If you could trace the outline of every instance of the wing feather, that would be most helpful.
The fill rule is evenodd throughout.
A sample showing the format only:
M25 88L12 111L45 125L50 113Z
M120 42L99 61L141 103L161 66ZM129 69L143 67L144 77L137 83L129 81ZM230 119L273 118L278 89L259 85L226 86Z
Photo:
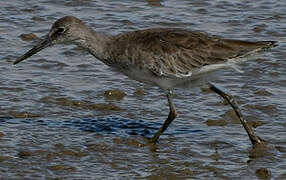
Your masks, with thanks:
M231 58L242 56L247 53L256 49L265 47L266 45L270 46L269 42L251 42L236 40L229 40L207 35L202 33L179 29L165 29L159 28L157 29L151 29L129 32L120 34L114 37L111 44L107 46L109 53L109 61L120 66L123 68L131 65L136 66L139 68L148 68L158 76L179 77L185 77L190 76L194 73L197 72L205 66L210 65L226 63Z

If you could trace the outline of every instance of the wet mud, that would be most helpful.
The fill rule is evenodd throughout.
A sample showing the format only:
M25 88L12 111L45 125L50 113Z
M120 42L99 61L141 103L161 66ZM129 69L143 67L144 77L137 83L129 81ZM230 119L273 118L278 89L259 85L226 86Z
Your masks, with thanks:
M109 90L104 92L104 96L106 100L116 100L120 101L118 100L123 100L124 96L126 96L126 94L122 91L118 89L114 89L116 90Z
M30 41L34 40L38 38L35 34L31 33L29 34L21 34L19 37L24 41Z

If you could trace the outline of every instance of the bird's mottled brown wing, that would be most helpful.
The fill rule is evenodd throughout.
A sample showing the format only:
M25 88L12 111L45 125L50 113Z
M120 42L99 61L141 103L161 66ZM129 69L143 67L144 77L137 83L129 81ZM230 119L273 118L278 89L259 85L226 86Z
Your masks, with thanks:
M204 66L214 64L220 64L225 63L228 59L244 55L244 54L257 49L265 47L270 45L270 42L250 42L235 40L227 40L218 38L213 36L209 36L198 32L194 32L180 29L150 29L130 32L121 34L115 37L112 44L108 46L111 56L109 57L111 62L122 66L135 65L141 68L148 68L158 75L172 76L177 77L183 77L191 75L194 72L199 70Z

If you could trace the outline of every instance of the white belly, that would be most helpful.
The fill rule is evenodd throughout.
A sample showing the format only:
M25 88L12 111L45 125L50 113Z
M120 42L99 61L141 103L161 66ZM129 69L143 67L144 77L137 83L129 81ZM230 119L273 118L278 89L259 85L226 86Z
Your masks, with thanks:
M198 75L194 75L187 77L168 77L163 75L159 76L148 69L129 68L129 70L119 71L124 74L130 78L150 85L157 86L158 86L164 90L170 90L176 88L187 88L200 87L203 85L212 78L213 78L213 74L209 73L205 73Z
M207 82L212 80L216 77L216 73L218 69L232 68L236 69L236 65L232 63L227 63L225 64L217 64L206 66L199 70L190 74L189 76L181 76L181 77L174 75L175 76L170 75L170 76L162 74L163 75L159 75L153 72L149 69L147 68L143 68L141 69L135 66L131 66L123 68L118 68L121 66L113 66L114 70L118 71L124 74L130 78L138 81L141 82L152 85L157 86L165 90L170 90L176 88L189 88L200 87L207 83Z

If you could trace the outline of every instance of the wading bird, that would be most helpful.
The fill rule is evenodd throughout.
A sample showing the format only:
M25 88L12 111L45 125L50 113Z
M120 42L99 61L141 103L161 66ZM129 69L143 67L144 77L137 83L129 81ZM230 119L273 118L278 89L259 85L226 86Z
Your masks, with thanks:
M85 49L96 58L113 69L135 80L152 85L158 86L166 92L170 110L167 118L161 127L149 141L153 143L157 142L160 136L168 127L172 121L176 118L177 114L172 98L172 90L177 87L186 86L199 86L204 83L208 84L210 89L222 96L233 108L240 120L250 139L253 144L262 143L262 140L256 136L242 115L240 110L236 102L231 95L229 95L213 84L207 81L211 73L224 68L235 68L235 65L244 61L250 55L256 52L264 50L274 46L275 41L261 41L253 42L238 40L225 39L183 29L175 28L157 28L134 31L122 33L114 36L108 35L94 31L77 18L71 16L67 16L57 20L43 40L26 53L15 60L14 65L35 54L45 48L55 44L65 43L73 43Z

